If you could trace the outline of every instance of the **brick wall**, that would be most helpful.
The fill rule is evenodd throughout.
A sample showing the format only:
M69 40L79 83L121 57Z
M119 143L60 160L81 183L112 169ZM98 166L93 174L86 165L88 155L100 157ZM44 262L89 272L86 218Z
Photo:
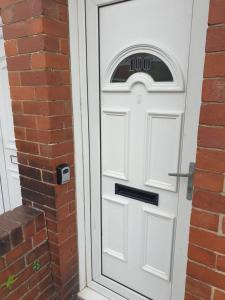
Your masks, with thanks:
M12 211L0 216L0 300L29 300L33 299L38 300L42 299L47 300L53 299L54 295L54 290L50 265L50 258L47 240L47 232L44 214L40 211L21 206Z
M186 300L225 300L225 195L224 184L225 162L225 54L225 0L211 0L210 6L209 25L207 36L206 53L202 101L198 139L197 164L197 170L195 178L195 189L191 221L188 268L187 271Z
M78 289L78 271L75 202L73 137L71 94L68 30L68 9L66 0L5 0L0 2L1 12L4 25L3 29L8 69L14 119L16 142L18 150L19 167L22 190L23 204L44 210L47 224L49 246L51 257L51 268L58 299L69 299ZM68 163L71 167L72 178L69 183L61 186L56 184L56 166L62 163Z
M25 205L41 209L45 212L51 264L51 271L56 299L71 299L78 289L78 281L76 235L75 201L72 119L70 83L70 70L68 36L68 16L66 0L0 0L4 25L4 34L12 102L20 168L23 201ZM188 267L187 272L186 300L221 300L225 298L225 205L224 184L225 162L225 31L225 0L211 0L206 50L206 58L198 142L197 167L191 224ZM72 169L72 178L68 184L61 186L56 185L55 169L58 164L68 162ZM22 274L30 266L27 260L29 249L23 253L22 259L29 265L21 265ZM6 256L0 262L0 268L11 268ZM49 281L49 293L53 293L53 289ZM37 290L36 298L40 295L40 286ZM49 299L45 295L40 299ZM19 278L15 286L20 283ZM34 235L31 239L36 239Z

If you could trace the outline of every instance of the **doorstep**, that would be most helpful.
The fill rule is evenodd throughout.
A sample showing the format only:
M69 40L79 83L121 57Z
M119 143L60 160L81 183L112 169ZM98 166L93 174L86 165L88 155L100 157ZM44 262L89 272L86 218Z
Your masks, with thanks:
M103 296L97 292L92 289L88 287L84 288L78 295L78 299L81 300L108 300L110 299Z

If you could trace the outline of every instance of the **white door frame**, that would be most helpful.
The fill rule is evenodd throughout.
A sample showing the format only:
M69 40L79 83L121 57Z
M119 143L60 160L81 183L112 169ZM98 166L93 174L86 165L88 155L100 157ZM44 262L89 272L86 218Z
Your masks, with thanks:
M86 286L111 299L125 299L92 280L91 251L90 216L90 195L89 176L90 172L89 165L89 141L88 118L87 79L86 50L85 0L69 0L69 11L70 45L72 84L73 111L75 123L74 131L76 166L76 188L77 210L79 264L80 291L84 290L85 299L87 299L90 291L85 293ZM193 123L193 120L198 120L201 100L202 83L205 54L205 46L209 5L209 0L194 0L190 51L186 106L187 117L185 122L184 135L187 131L192 140L186 142L189 144L184 145L183 152L189 161L195 161L197 143L197 139L198 122ZM178 213L182 215L189 214L187 219L177 218L181 221L177 225L177 231L176 236L182 243L179 249L177 248L174 257L174 263L172 295L171 300L180 300L184 298L187 256L191 208L191 202L184 199L182 205L178 209ZM97 4L118 2L118 0L95 0ZM90 299L94 300L96 295L92 294ZM192 100L192 105L191 114L189 105ZM193 142L193 136L197 137ZM185 166L187 170L189 166ZM180 192L185 193L185 191Z
M5 212L16 207L22 204L20 181L18 166L17 155L17 150L15 140L13 117L10 94L10 88L8 80L7 62L5 54L4 41L2 29L2 20L0 16L0 132L0 162L1 160L0 168L1 186L3 197L3 207Z

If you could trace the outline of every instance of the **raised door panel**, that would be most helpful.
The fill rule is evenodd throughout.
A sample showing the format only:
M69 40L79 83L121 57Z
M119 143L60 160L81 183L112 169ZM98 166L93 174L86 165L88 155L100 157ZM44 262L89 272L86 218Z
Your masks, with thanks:
M107 110L103 110L102 119L102 161L103 175L126 180L128 179L128 173L129 151L129 111L116 110L112 111Z
M182 117L182 113L175 113L167 112L163 113L159 112L148 112L146 118L146 151L145 180L145 184L148 186L172 191L176 192L177 188L177 178L169 176L168 173L177 172L179 164L180 142L181 131Z
M170 281L171 268L171 264L173 244L174 224L175 219L174 217L146 207L143 210L143 257L142 268L144 271L166 280Z
M103 219L102 223L103 243L103 254L109 255L114 258L124 261L127 261L128 241L128 202L122 199L118 199L110 197L103 197Z

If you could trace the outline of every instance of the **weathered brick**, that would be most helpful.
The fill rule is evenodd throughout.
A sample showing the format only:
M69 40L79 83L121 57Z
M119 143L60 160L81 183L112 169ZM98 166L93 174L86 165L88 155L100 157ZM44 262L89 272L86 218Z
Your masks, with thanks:
M198 136L198 145L203 147L212 148L225 149L225 127L208 127L200 126Z
M188 275L192 276L192 277L211 285L221 289L224 289L225 291L225 274L222 274L215 271L202 266L194 263L193 262L189 262L187 271Z
M214 125L219 125L224 126L225 124L225 104L204 104L206 105L202 105L201 109L200 118L200 122L201 124Z
M191 224L197 227L205 228L206 229L217 232L218 228L219 220L219 216L214 214L208 213L204 211L193 209L192 211Z
M202 148L197 150L197 157L196 166L197 168L206 170L218 172L225 173L225 151L215 150L211 150Z
M213 300L224 300L225 298L225 293L221 291L217 290L216 290L214 294Z
M214 268L216 264L216 254L212 251L207 250L202 248L195 245L190 244L189 247L188 256L190 259L195 261L201 264Z
M217 51L224 51L225 49L225 29L224 27L220 27L216 28L217 27L213 27L208 29L206 47L206 51L210 52Z
M205 64L205 68L204 73L205 77L224 77L225 75L225 53L217 53L213 54L207 54L206 57Z
M190 292L190 293L195 295L196 296L200 297L202 299L207 300L211 300L211 297L212 291L211 287L197 280L192 279L191 277L187 277L186 286L186 291Z
M214 192L221 192L223 191L224 179L224 175L215 173L214 174L206 172L201 172L199 171L195 173L194 178L194 184L196 188L198 188Z
M204 79L203 84L203 89L202 100L206 102L206 101L211 102L224 102L225 100L225 79Z
M225 196L220 194L218 194L211 192L198 190L194 192L193 202L193 206L212 212L225 214Z
M225 23L225 17L224 13L225 9L225 4L224 0L211 0L210 5L209 19L209 23L210 25L213 24Z

